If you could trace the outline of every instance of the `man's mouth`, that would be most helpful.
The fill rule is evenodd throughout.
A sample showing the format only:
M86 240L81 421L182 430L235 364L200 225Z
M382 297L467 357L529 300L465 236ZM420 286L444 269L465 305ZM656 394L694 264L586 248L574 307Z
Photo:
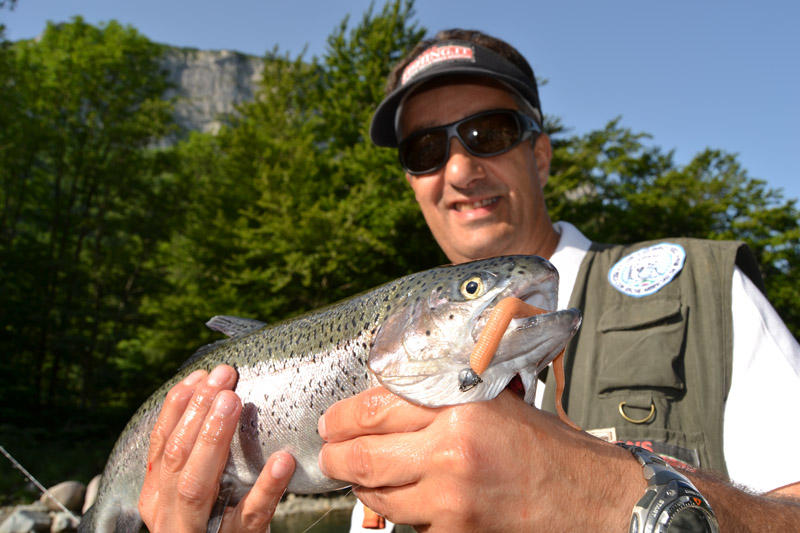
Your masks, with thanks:
M460 212L472 210L487 206L495 203L499 201L499 197L492 197L481 200L473 202L459 202L454 204L454 209Z

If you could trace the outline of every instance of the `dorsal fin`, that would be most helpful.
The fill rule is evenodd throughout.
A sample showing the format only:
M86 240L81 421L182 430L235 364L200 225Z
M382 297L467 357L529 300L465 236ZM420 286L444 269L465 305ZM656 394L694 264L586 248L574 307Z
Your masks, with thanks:
M231 338L249 333L266 325L266 323L252 319L226 315L218 315L210 319L206 324L208 328L214 331L220 332Z
M225 334L229 339L221 339L200 347L194 354L182 364L179 370L181 370L193 363L201 357L227 343L232 338L246 334L261 328L266 325L266 323L252 319L233 316L219 315L210 319L206 324L209 329Z

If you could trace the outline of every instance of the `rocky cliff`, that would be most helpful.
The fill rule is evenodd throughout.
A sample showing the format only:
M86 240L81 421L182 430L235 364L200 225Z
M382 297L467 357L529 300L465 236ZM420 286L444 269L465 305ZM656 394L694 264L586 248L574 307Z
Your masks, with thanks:
M176 121L183 129L216 133L223 122L220 117L234 111L235 105L253 99L263 73L263 59L228 50L208 51L169 47L164 55L161 64L168 73L168 79L176 87L166 92L165 97L177 96L175 111Z

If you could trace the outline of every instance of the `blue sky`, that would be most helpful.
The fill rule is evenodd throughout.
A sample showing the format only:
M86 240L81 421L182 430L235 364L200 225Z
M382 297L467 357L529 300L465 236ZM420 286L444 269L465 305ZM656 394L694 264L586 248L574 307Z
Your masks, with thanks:
M800 199L800 32L795 29L800 18L800 2L793 0L702 0L572 0L548 1L475 0L449 1L417 0L415 21L430 31L457 26L483 30L509 41L527 57L538 76L549 81L540 91L544 113L557 116L577 134L604 127L608 121L621 115L623 126L652 135L651 143L675 152L675 161L683 165L706 146L736 153L751 177L765 179L771 188L782 188L786 197ZM0 22L7 24L6 37L13 40L35 37L44 29L46 21L65 21L78 14L93 24L114 19L130 25L155 42L206 49L229 49L260 55L277 45L281 51L297 55L307 46L307 57L324 54L327 37L347 14L356 23L370 6L370 0L107 0L19 0L14 11L0 10ZM376 0L376 11L383 6L382 0Z

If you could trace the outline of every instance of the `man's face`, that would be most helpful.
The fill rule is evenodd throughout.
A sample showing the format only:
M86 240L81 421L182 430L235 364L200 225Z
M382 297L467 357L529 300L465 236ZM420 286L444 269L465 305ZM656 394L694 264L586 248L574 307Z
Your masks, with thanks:
M519 254L537 254L548 258L553 249L553 229L545 208L542 193L549 172L550 146L548 137L542 133L537 140L535 148L528 140L505 153L487 158L471 155L456 138L451 139L449 158L443 168L426 175L406 175L429 227L443 251L455 263L500 255ZM512 95L500 85L476 81L465 81L422 88L407 99L403 106L400 123L400 138L423 129L448 124L482 111L497 109L519 109Z

